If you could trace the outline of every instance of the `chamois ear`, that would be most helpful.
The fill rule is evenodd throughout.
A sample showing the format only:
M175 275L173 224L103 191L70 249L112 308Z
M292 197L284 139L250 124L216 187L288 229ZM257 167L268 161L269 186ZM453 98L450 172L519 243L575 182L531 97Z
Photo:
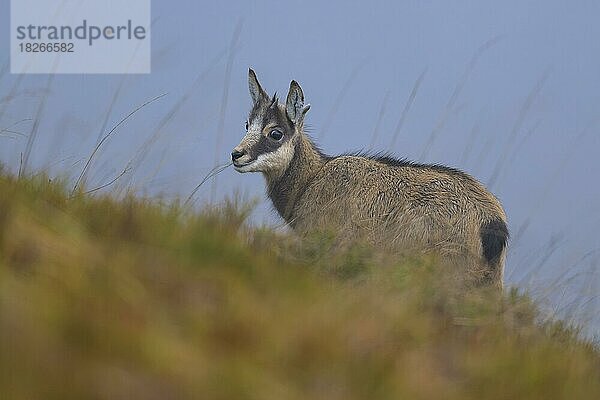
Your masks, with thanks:
M293 124L300 125L303 121L304 117L310 108L310 105L304 105L304 95L302 90L299 84L295 80L291 80L290 87L286 102L286 112L291 121L295 123Z
M261 86L258 80L254 71L250 67L248 73L248 77L249 91L251 96L254 104L258 103L262 99L268 99L268 96Z

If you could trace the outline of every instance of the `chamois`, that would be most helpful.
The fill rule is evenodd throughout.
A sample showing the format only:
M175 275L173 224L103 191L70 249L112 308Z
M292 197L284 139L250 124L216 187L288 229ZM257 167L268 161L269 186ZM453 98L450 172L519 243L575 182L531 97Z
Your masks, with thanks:
M401 250L434 252L455 263L479 284L502 287L504 265L508 234L505 212L497 198L487 191L482 184L466 173L446 166L421 164L381 155L357 154L329 156L322 153L304 131L304 120L310 105L304 103L304 93L296 80L291 82L285 105L280 104L276 95L269 97L260 84L253 70L249 69L249 89L253 104L246 125L246 134L230 155L237 172L262 172L266 180L268 195L280 216L297 232L304 234L317 230L332 230L342 237L351 239L360 238Z

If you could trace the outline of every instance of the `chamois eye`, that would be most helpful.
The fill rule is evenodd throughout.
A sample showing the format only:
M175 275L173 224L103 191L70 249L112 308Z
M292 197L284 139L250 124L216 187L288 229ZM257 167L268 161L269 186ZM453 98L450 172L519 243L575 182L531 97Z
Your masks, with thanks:
M269 136L270 137L275 140L278 141L282 139L283 137L283 133L280 131L275 129L270 131Z
M245 130L248 131L248 127L249 127L248 121L246 121L245 124Z

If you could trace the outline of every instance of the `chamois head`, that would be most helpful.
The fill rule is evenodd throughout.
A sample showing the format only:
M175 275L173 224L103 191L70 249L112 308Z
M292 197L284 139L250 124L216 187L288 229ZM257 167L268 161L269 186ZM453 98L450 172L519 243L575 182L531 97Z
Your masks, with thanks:
M253 105L246 123L246 134L240 143L231 154L235 169L239 172L262 172L266 175L272 177L282 176L294 156L295 147L302 130L305 115L311 105L304 105L304 93L296 81L291 82L285 106L279 103L276 94L271 97L263 90L253 70L249 68L248 83Z

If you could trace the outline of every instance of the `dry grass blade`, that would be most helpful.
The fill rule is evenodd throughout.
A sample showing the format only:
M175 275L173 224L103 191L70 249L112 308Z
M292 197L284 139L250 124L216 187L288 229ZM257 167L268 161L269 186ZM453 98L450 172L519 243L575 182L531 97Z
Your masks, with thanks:
M0 70L0 78L1 80L6 73L8 69L9 63L7 60L2 66L2 68Z
M20 124L20 123L29 121L33 120L30 118L26 118L18 121L14 123L6 128L2 128L0 131L0 136L5 136L12 137L9 135L1 135L4 133L23 137L27 137L29 135L24 134L21 132L15 131L13 128Z
M340 106L348 91L352 83L360 70L366 65L367 61L365 60L355 66L338 94L330 111L327 115L328 116L323 125L318 136L320 140L324 138L326 133L329 129L338 111Z
M232 162L228 162L230 163L218 165L211 169L211 170L195 188L190 195L189 195L184 203L184 206L187 206L189 204L193 197L204 183L208 180L217 175L227 168L233 164Z
M114 107L127 79L131 77L131 74L123 74L120 80L116 90L114 92L106 112L104 114L104 118L100 129L98 133L97 144L102 139L102 135L105 131L107 126ZM140 40L132 53L128 63L127 69L128 71L135 57L141 46L142 42ZM154 18L150 25L150 29L152 30L158 18Z
M132 169L130 167L126 167L120 174L107 183L93 189L84 192L84 194L89 194L100 190L112 185L113 184L124 175Z
M213 165L217 163L219 158L221 143L224 132L226 108L227 108L231 78L233 62L236 51L235 52L243 26L243 21L241 18L237 23L229 45L228 56L225 73L225 78L219 114L219 119L215 144L214 160ZM215 197L218 184L216 176L211 185L211 202L213 202Z
M403 110L400 118L398 122L394 131L392 139L390 143L390 149L393 149L396 143L396 141L401 131L409 111L413 104L417 94L420 86L426 74L427 70L428 69L424 69L415 82L408 99Z
M45 90L46 94L42 98L39 104L34 120L33 126L28 138L22 162L22 166L20 169L20 177L22 177L27 171L31 154L35 140L37 137L38 130L48 97L55 75L56 74L49 74ZM57 63L55 61L54 70L57 66Z
M535 100L541 91L549 75L549 71L546 71L541 78L532 89L528 95L520 110L517 118L513 126L503 149L499 154L500 154L488 183L490 190L494 187L506 161L509 155L514 142Z
M384 96L378 115L373 132L371 136L371 141L369 145L369 151L374 147L379 135L380 130L382 121L385 114L390 95L390 91L387 91Z
M139 106L118 122L98 143L95 147L93 151L88 158L78 178L75 183L73 188L71 192L71 196L76 191L78 187L84 179L93 158L103 144L116 130L120 126L141 109L167 95L164 93L151 99Z
M155 143L163 129L175 116L201 82L207 77L210 70L219 63L221 59L226 55L226 49L217 54L209 64L209 66L198 74L192 85L189 86L189 90L184 93L167 113L160 121L148 139L140 146L135 155L128 163L128 166L133 170L137 169L142 163L149 152L151 146Z
M478 113L479 117L480 116L474 124L470 132L469 137L467 141L460 160L459 165L463 165L466 163L470 156L475 142L478 134L481 132L481 115L483 114L483 110Z
M17 77L7 95L0 99L0 120L1 122L6 111L6 108L9 102L17 95L17 91L20 86L22 81L27 74L18 74Z
M20 160L18 172L18 176L22 176L23 164L23 154L24 153L20 152Z
M477 49L455 88L438 121L429 136L419 158L421 160L425 159L428 155L438 135L444 127L453 111L455 105L471 74L476 66L478 61L484 53L498 43L501 38L502 37L498 36L489 40Z
M98 144L102 140L103 136L102 136L105 131L107 126L115 104L120 95L121 91L126 80L130 75L125 73L121 78L116 90L113 93L113 95L108 107L108 108L104 114L104 118L100 129L98 135L96 142Z
M537 215L543 208L543 203L549 198L552 191L560 181L559 178L564 172L569 162L573 159L572 155L581 141L592 129L600 120L600 119L595 119L586 125L571 143L569 150L565 152L561 160L556 163L556 167L550 175L548 180L543 188L539 193L536 200L533 205L526 218L517 230L513 240L514 242L518 242L528 229L531 223L535 219Z
M509 158L509 164L512 164L519 152L524 146L526 143L533 135L538 129L541 124L541 119L538 119L526 132L521 140L515 147L512 154Z

